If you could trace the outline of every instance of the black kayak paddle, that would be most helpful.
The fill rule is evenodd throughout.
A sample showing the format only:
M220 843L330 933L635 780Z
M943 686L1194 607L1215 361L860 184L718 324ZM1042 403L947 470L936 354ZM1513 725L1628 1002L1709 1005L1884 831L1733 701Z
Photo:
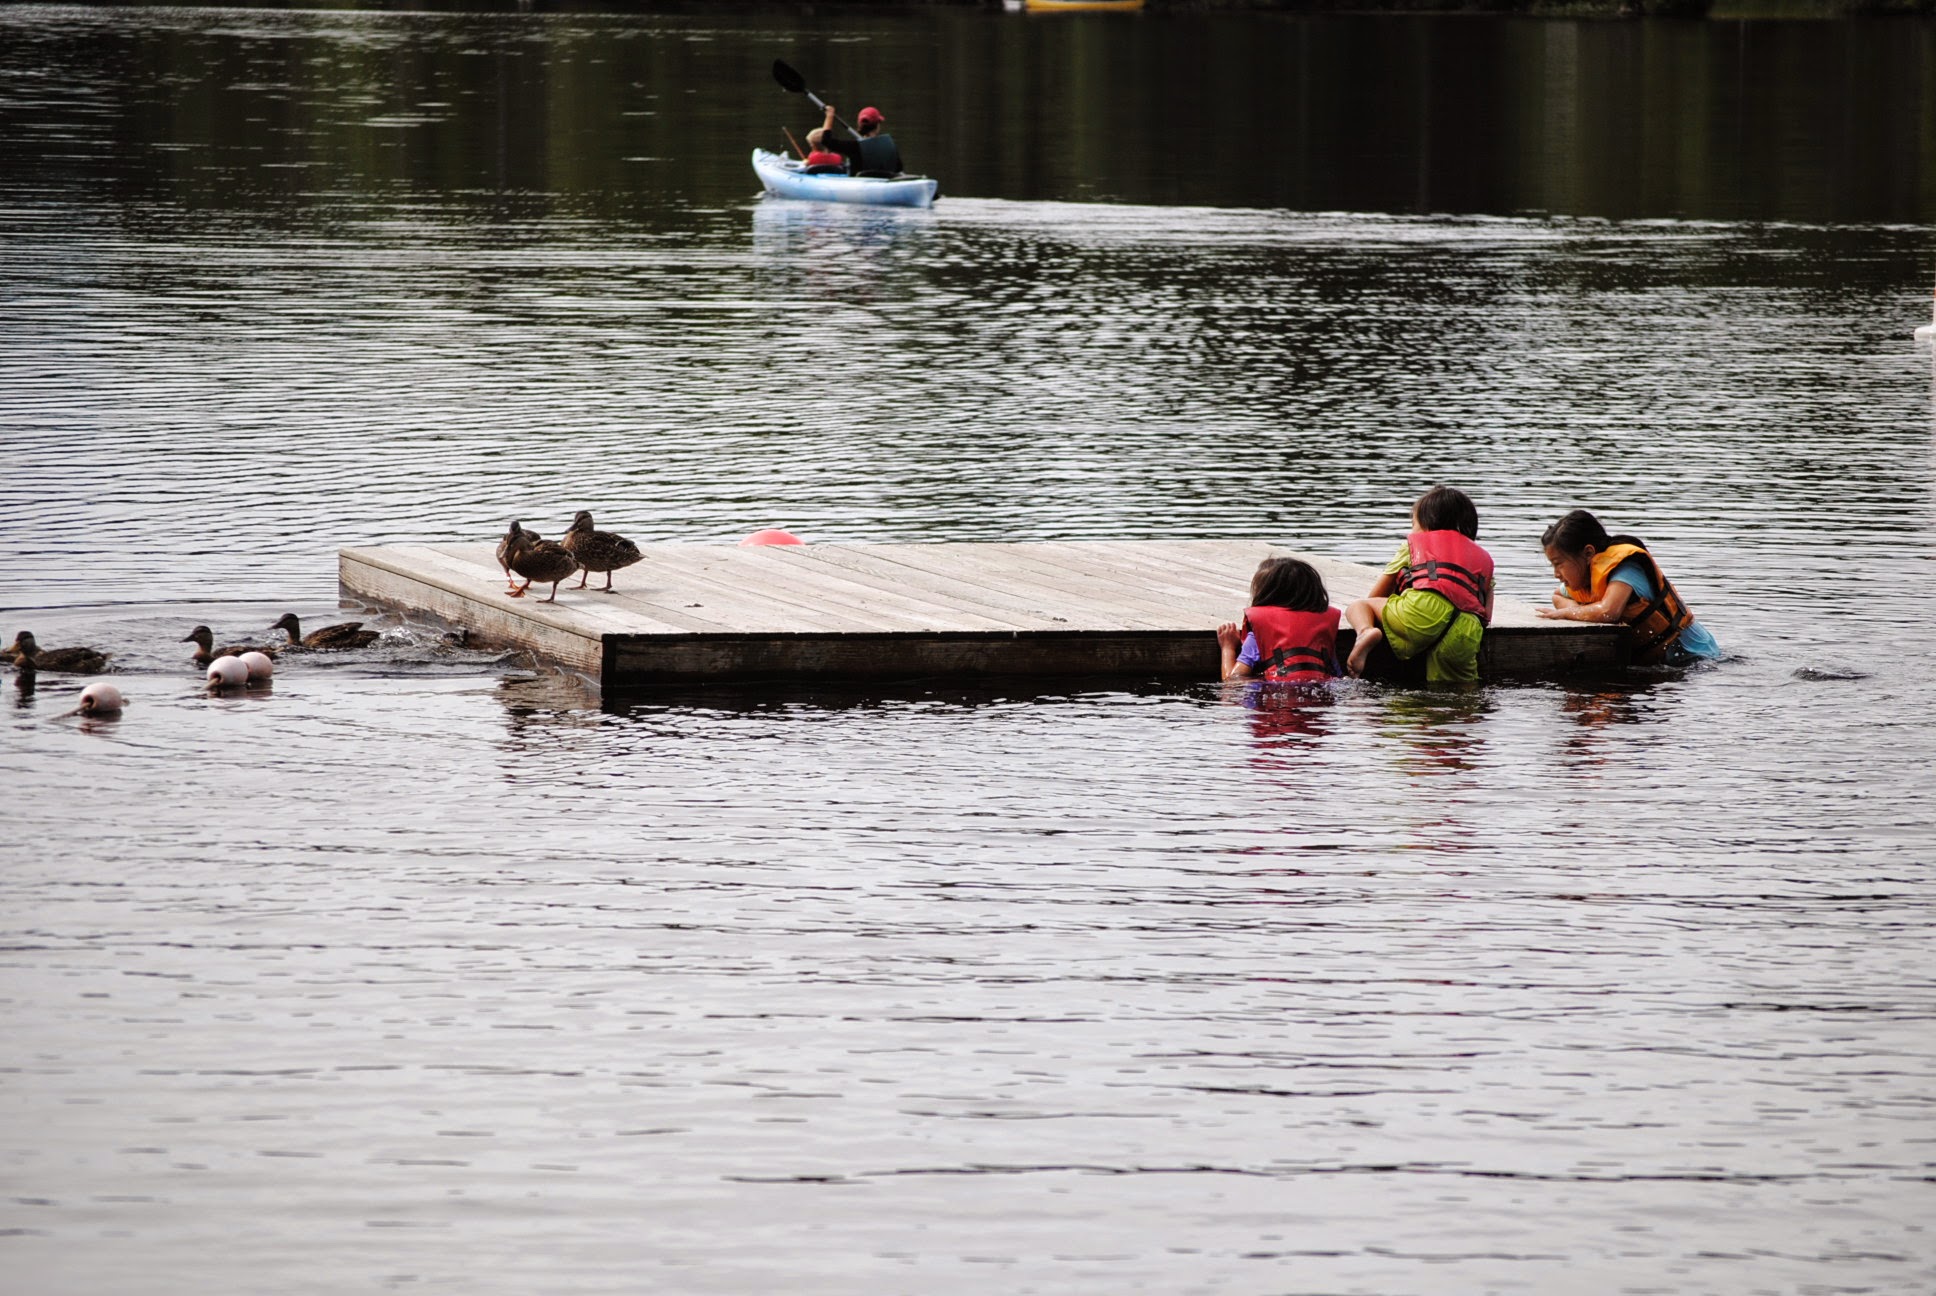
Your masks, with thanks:
M794 69L783 61L776 59L773 65L773 76L783 89L790 93L804 94L815 106L824 110L827 105L809 89L803 77ZM859 134L845 121L837 116L834 120L851 134Z

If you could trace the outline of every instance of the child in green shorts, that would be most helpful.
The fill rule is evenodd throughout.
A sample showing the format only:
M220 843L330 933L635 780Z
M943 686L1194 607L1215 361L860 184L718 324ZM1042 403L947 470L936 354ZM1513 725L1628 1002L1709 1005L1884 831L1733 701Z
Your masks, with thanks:
M1343 615L1357 634L1345 668L1353 676L1361 675L1375 645L1385 640L1402 661L1425 654L1427 683L1460 683L1477 681L1477 655L1494 601L1494 564L1489 554L1475 542L1478 526L1476 506L1461 490L1438 485L1421 496L1412 510L1412 532L1365 599L1350 604Z

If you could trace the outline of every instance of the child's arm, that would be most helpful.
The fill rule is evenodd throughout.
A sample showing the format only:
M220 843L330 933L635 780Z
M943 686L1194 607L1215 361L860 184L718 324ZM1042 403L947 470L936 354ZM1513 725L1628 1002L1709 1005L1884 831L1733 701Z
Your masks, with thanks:
M1609 623L1618 622L1633 594L1632 587L1621 581L1610 580L1601 599L1593 603L1581 603L1559 591L1553 595L1553 608L1537 608L1536 615L1547 619L1560 619L1593 623Z
M1398 574L1393 572L1385 572L1380 575L1371 588L1367 597L1373 599L1382 599L1388 597L1394 593Z
M1224 623L1219 626L1217 632L1220 651L1220 679L1225 680L1250 678L1252 673L1249 667L1238 661L1244 638L1243 628L1238 623Z

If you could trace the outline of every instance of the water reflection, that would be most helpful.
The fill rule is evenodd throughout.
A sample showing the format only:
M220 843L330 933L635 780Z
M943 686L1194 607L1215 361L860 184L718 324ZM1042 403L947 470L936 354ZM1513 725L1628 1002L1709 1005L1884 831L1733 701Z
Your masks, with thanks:
M1225 696L1247 710L1251 735L1260 751L1292 755L1323 739L1330 731L1332 712L1338 701L1336 686L1318 685L1282 685L1255 681L1224 687Z
M882 253L902 247L918 248L921 240L935 236L936 217L933 211L761 198L750 205L753 248L759 257L785 259L817 255L832 257L855 253Z
M1916 23L1487 21L1270 13L1177 14L1134 23L1027 22L971 6L923 6L884 21L872 13L371 13L153 7L0 7L0 49L59 88L20 104L31 115L0 144L0 165L39 184L82 169L136 201L178 202L213 212L244 203L299 226L341 192L460 193L482 220L626 212L672 199L719 207L756 190L746 158L753 145L783 148L782 126L806 127L804 105L771 82L772 51L784 48L835 102L883 104L912 166L943 179L944 195L1302 209L1911 222L1931 219L1935 142L1920 116L1936 34Z
M1483 766L1487 742L1485 720L1497 707L1494 690L1487 688L1408 689L1381 687L1374 689L1379 733L1396 743L1395 771L1407 778L1432 778L1473 772Z

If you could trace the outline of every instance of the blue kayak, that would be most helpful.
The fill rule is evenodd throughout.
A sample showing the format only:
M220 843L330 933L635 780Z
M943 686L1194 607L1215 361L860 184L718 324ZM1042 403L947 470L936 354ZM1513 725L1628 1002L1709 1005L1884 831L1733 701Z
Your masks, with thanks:
M855 177L838 174L805 174L799 161L761 149L753 149L752 164L767 193L775 197L830 202L929 208L938 196L938 181L928 177L904 176L893 178Z

